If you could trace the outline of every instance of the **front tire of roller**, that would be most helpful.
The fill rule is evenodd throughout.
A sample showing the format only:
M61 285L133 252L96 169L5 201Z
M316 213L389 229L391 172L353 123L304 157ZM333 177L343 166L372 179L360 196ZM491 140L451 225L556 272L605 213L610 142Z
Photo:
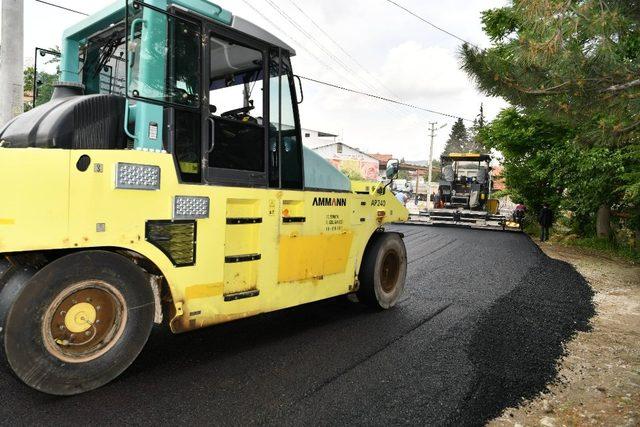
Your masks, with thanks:
M359 300L370 307L381 310L389 309L395 306L402 295L404 291L407 269L407 257L406 248L401 236L396 233L382 233L373 237L365 252L359 275L360 286L357 295Z
M93 390L110 382L130 366L145 345L152 329L155 309L153 292L144 272L132 262L120 255L102 251L88 251L65 256L44 267L31 278L11 306L3 333L6 358L13 372L27 385L42 392L55 395L73 395Z

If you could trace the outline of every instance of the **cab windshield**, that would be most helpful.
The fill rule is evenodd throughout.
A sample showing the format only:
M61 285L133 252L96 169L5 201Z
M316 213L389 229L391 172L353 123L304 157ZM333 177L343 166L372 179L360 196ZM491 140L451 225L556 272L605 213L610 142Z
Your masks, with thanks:
M219 38L211 37L210 42L211 50L211 76L209 88L210 92L209 97L212 113L224 118L262 125L264 107L263 103L264 57L261 51L228 42Z
M130 6L127 23L128 33L127 65L129 69L127 85L129 97L169 104L192 107L200 107L200 71L198 67L201 55L200 42L200 25L146 7L134 6Z
M123 22L88 39L86 44L81 51L80 58L82 79L87 94L115 94L124 96L126 92L125 27Z

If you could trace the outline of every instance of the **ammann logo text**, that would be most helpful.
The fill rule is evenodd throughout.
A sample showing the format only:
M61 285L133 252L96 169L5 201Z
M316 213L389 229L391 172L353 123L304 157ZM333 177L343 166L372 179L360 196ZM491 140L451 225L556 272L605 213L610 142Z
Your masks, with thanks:
M316 197L313 202L313 206L339 207L347 207L347 198L320 198Z

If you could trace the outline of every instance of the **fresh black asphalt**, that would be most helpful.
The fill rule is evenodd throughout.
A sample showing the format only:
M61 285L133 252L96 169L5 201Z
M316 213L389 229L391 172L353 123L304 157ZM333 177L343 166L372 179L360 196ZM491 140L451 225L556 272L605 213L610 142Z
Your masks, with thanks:
M405 424L436 425L481 425L505 408L537 393L556 378L556 363L563 353L563 345L577 330L585 330L594 311L591 290L581 276L567 264L548 259L525 235L451 228L433 228L421 226L397 226L392 229L404 232L410 260L405 296L394 310L375 313L343 297L178 336L156 328L141 356L119 379L97 391L70 398L50 397L30 390L5 370L0 371L0 408L2 424L187 424L243 425L252 424L283 425L390 425Z

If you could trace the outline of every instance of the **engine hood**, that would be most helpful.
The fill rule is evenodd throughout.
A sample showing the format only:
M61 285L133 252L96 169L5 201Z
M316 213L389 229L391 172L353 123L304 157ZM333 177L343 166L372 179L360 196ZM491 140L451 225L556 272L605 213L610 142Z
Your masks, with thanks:
M127 145L123 129L125 100L122 96L108 95L82 95L57 98L18 116L4 127L0 132L0 140L3 146L9 148L29 148L92 149L104 149L123 148Z

